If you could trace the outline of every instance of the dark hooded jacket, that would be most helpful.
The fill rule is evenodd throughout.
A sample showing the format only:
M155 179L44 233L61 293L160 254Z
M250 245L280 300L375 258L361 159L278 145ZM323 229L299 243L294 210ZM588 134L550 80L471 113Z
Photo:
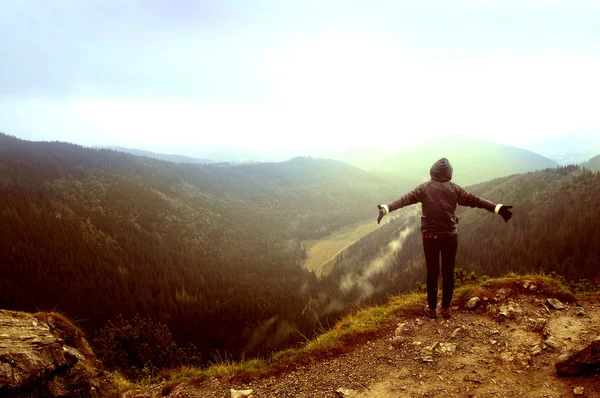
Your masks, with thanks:
M451 181L453 169L449 162L446 158L442 158L433 164L430 171L431 180L418 186L412 191L387 206L390 212L406 206L422 202L421 232L425 235L447 236L456 235L458 222L455 212L457 205L482 208L494 213L496 204L467 192L461 187Z

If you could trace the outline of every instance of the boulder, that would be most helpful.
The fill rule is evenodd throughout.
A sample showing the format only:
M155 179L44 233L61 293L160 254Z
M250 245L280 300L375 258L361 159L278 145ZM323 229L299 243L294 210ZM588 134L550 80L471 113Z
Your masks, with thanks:
M562 376L575 376L586 373L589 373L600 370L600 336L590 344L590 345L574 354L556 363L555 367L557 375Z
M39 313L34 315L22 312L0 310L0 396L45 396L49 397L68 396L102 396L106 388L106 382L100 378L99 363L83 337L83 333L69 322L64 316L54 313Z

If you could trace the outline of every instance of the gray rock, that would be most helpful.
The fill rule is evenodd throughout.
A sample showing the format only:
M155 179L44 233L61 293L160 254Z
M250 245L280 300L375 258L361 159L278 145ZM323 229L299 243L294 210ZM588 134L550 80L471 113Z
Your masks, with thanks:
M538 318L536 319L530 319L530 321L531 327L533 331L542 332L546 326L548 321L544 318Z
M250 397L253 391L252 389L241 390L231 389L230 390L230 394L231 398L239 398Z
M461 327L459 327L455 329L454 330L451 335L452 338L456 337L458 334L460 332L465 329L464 328L462 325Z
M455 353L457 348L457 345L453 343L446 342L442 342L437 345L437 352L451 354Z
M394 334L397 336L402 335L406 330L406 323L399 323L397 326L397 327Z
M530 292L531 291L535 291L537 288L537 286L535 284L531 283L528 288Z
M357 396L358 392L356 390L344 388L338 388L336 391L337 395L344 398L349 398Z
M63 322L56 318L19 312L0 310L0 390L10 395L15 393L44 396L99 396L106 386L104 381L98 378L98 369L99 363L83 338L72 339L77 348L65 344L65 339L71 338L64 333L81 332L67 321Z
M499 356L502 361L507 362L511 362L514 360L514 356L512 352L508 351L504 351Z
M498 309L495 305L491 304L489 304L486 310L489 316L494 317L496 317L498 314Z
M537 344L533 346L530 352L531 352L531 355L535 356L539 355L543 352L542 347L538 344Z
M557 350L561 349L563 346L563 344L554 337L552 336L551 336L547 338L544 343L549 347Z
M499 313L498 315L507 319L514 319L523 312L519 305L514 302L509 302L508 304L501 307L500 308Z
M494 298L494 301L502 301L507 299L512 292L512 289L508 288L503 288L498 290Z
M553 298L548 298L547 301L548 304L553 308L557 310L562 310L566 307L557 299Z
M577 316L584 316L586 315L585 311L583 307L578 307L577 312Z
M402 336L394 336L390 341L392 347L394 348L398 348L402 347L405 343L406 342L406 338Z
M471 310L475 310L479 305L481 301L482 300L478 297L476 296L474 297L473 297L468 301L466 305L467 309Z
M435 342L433 345L424 347L421 350L421 360L424 362L433 362L433 354L437 347L438 347L439 343Z

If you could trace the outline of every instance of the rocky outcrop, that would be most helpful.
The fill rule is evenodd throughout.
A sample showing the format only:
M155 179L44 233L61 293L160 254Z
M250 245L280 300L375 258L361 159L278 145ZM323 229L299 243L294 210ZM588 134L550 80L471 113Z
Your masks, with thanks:
M558 376L575 376L600 370L600 336L590 344L590 345L576 353L566 357L567 358L560 358L561 360L555 364L556 372Z
M29 397L55 397L102 396L106 386L100 377L99 362L83 337L83 333L63 316L55 313L39 313L34 315L22 312L0 310L0 396Z

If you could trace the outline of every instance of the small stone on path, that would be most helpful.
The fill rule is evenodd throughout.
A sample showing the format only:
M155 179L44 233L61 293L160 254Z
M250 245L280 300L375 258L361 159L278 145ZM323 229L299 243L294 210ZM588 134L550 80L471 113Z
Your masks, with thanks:
M550 347L555 349L559 349L564 345L554 337L552 335L545 340L545 344Z
M343 388L338 388L336 391L337 395L343 398L349 398L354 397L359 393L355 390Z
M507 305L500 307L499 316L504 317L508 319L514 319L523 312L519 305L514 302L509 302Z
M239 398L250 397L253 391L252 389L242 390L230 389L230 392L231 398Z
M467 302L466 307L471 310L475 310L478 306L481 300L479 297L475 296L476 297L473 297Z
M548 298L547 301L550 306L557 310L562 310L566 307L562 304L562 302L557 299L553 298Z
M548 321L544 318L538 318L534 320L532 319L530 320L533 331L542 332L546 326Z

